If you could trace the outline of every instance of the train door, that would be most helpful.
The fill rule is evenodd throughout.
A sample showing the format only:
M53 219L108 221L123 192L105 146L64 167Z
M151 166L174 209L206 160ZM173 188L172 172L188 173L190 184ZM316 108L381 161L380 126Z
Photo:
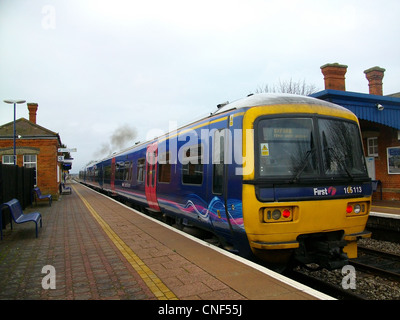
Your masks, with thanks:
M111 191L114 192L115 192L115 172L116 168L115 161L116 161L115 156L113 159L112 157L111 166L111 172L110 183Z
M145 191L146 197L150 208L156 211L160 211L157 199L156 191L157 181L156 182L157 176L157 166L158 146L156 142L147 147L146 154L146 168Z
M103 168L103 164L99 164L97 167L98 171L98 181L100 188L103 188L104 180Z
M227 234L227 235L231 234L232 228L227 206L228 180L227 172L229 164L231 160L230 148L229 144L231 140L227 121L223 120L212 125L210 132L210 139L211 141L209 150L211 155L211 178L208 187L209 192L208 193L209 197L208 201L209 205L209 209L214 216L213 223L214 228L219 229L219 231Z

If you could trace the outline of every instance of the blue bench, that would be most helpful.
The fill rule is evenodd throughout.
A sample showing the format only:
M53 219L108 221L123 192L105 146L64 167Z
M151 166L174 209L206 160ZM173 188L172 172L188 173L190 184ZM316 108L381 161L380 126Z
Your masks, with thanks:
M13 229L12 225L12 221L13 219L15 223L19 224L31 221L35 222L36 228L36 239L38 236L38 223L40 220L40 227L42 227L42 217L40 213L39 212L35 212L24 214L21 206L18 200L17 199L14 199L2 204L0 213L4 207L8 207L11 215L12 219L10 219L11 227L11 229ZM1 241L3 239L2 228L2 223L1 214L0 217L0 231L1 237L0 236Z
M60 193L65 194L71 194L72 192L72 191L71 187L65 186L65 184L63 183L61 183L62 188L62 192Z
M50 200L49 201L49 205L51 206L52 202L52 198L51 194L44 195L43 196L39 187L35 187L34 189L35 195L36 193L35 202L37 206L37 199L41 200L46 199Z

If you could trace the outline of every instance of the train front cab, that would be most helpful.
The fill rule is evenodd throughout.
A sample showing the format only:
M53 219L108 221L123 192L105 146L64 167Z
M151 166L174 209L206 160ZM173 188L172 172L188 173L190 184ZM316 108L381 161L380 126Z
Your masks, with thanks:
M306 264L316 263L325 268L334 269L347 264L348 259L357 257L357 239L371 235L365 228L371 205L371 186L366 169L357 118L352 114L342 109L332 109L326 106L292 105L280 105L251 108L245 113L243 121L243 155L245 160L243 168L243 221L251 249L255 255L272 264L285 264L294 259L298 262Z

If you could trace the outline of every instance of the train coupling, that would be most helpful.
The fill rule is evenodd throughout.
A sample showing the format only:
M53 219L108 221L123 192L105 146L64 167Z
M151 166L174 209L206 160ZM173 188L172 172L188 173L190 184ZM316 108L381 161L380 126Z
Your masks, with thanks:
M347 245L347 241L341 239L343 234L339 233L333 232L327 234L309 235L302 237L301 235L298 239L300 244L299 248L295 250L294 257L299 263L306 265L312 263L318 264L319 268L325 268L329 270L332 270L341 268L349 263L347 254L342 249Z

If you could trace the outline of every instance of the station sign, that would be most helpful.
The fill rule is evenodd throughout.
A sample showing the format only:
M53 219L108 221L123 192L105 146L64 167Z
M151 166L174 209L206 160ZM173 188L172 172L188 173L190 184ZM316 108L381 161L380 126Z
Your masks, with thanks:
M58 148L58 152L77 152L77 148Z
M71 158L65 159L65 157L63 156L57 156L57 161L60 162L69 163L73 163L71 162L75 159Z
M66 170L71 170L72 166L72 164L68 163L63 163L63 168L61 169Z

